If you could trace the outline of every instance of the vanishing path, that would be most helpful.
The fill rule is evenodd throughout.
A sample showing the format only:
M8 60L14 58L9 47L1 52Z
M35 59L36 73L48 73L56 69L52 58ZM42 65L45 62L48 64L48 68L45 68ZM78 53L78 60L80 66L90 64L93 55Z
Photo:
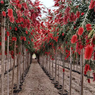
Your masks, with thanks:
M54 85L51 83L51 79L50 81L49 79L45 73L43 71L39 65L36 61L32 61L34 62L32 63L28 73L26 76L25 80L22 87L22 91L17 95L59 95L58 92L58 91L55 87L54 89Z

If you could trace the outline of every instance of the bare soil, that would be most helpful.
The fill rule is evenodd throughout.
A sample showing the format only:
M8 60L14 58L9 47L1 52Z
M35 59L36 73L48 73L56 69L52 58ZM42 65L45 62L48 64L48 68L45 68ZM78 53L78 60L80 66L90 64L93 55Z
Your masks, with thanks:
M59 95L58 92L58 91L51 82L51 81L43 71L39 65L35 60L31 65L30 69L27 75L26 76L25 80L22 87L22 91L17 95Z

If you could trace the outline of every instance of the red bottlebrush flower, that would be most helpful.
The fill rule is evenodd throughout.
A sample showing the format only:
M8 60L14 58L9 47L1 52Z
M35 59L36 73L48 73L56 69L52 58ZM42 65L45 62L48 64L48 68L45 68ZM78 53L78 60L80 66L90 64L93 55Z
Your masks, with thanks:
M88 71L91 71L91 69L89 65L90 64L86 64L85 66L84 73L86 75Z
M11 17L9 18L11 23L14 23L14 17Z
M29 44L30 44L29 40L28 43Z
M17 28L17 27L15 27L15 31L19 30Z
M69 18L69 19L71 22L76 20L76 15L72 12Z
M64 33L62 33L62 36L64 36Z
M76 17L79 18L80 16L80 12L78 10L76 13Z
M7 30L7 36L11 35L10 34Z
M11 25L10 28L9 26L10 30L12 29Z
M28 51L28 49L25 50Z
M26 37L23 37L23 40L26 41Z
M75 35L77 34L73 35L71 39L71 43L74 44L77 40L77 35Z
M87 45L85 49L85 51L84 58L88 60L91 58L93 51L93 46L89 45Z
M28 34L27 30L26 32L25 30L26 34Z
M0 43L0 47L2 45L1 41Z
M2 0L1 1L0 3L3 4L4 4L4 1Z
M65 72L65 69L63 69L63 72Z
M5 18L6 16L6 12L4 11L2 11L2 14Z
M33 40L34 39L31 39L31 43Z
M81 14L83 17L84 13L84 12L82 12Z
M12 37L12 41L17 41L17 38L16 37Z
M75 7L78 8L80 6L78 5Z
M33 35L32 31L31 34L32 35Z
M95 81L95 73L93 73L93 81Z
M8 15L9 17L13 17L13 10L12 9L8 9Z
M17 38L15 37L14 41L17 41Z
M81 27L78 29L78 34L80 37L83 33L84 29L85 28Z
M59 35L59 33L56 34Z
M86 79L88 80L88 83L90 83L90 79Z
M86 24L86 29L87 31L92 30L91 24Z
M95 1L93 0L91 0L89 7L89 9L93 9L95 5Z
M23 37L21 35L20 39L23 40Z
M21 9L22 7L22 5L20 4L18 4L18 8Z
M7 41L7 37L5 37L5 41Z

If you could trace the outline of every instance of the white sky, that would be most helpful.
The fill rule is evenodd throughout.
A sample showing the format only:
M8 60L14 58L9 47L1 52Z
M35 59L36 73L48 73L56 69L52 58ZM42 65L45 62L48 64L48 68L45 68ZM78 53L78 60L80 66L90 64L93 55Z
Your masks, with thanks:
M46 8L53 10L53 9L57 9L59 7L53 7L54 5L54 0L38 0L41 2L39 3L45 5L42 7L45 7L44 11L46 11ZM42 12L42 17L45 17L47 15L43 13ZM32 0L30 1L34 1L36 0Z
M42 2L41 3L45 5L47 8L51 8L54 4L54 1L52 0L38 0Z

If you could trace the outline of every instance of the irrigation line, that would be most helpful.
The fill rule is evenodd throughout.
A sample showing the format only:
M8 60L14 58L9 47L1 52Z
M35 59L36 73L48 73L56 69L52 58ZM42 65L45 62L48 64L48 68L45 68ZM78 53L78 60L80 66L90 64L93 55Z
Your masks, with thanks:
M75 72L75 73L82 74L79 71L76 71L76 70L72 70L72 72ZM64 68L70 70L70 68L65 66ZM62 65L56 64L56 65L59 65L59 66L63 67ZM93 79L93 77L90 76L90 77L88 78ZM84 75L85 77L88 77L87 75ZM55 64L55 63L54 63Z

